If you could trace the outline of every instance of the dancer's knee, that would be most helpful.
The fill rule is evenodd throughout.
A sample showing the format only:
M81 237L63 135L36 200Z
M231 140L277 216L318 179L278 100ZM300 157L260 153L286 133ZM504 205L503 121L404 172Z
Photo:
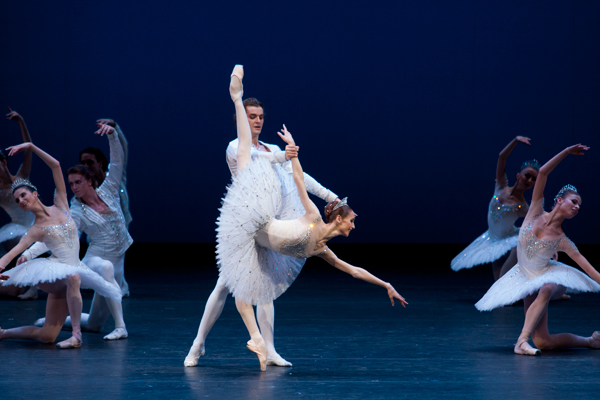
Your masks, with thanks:
M81 279L79 274L74 274L76 275L70 275L66 278L67 286L74 288L79 288L79 287L81 283Z
M555 284L544 284L540 289L538 293L538 299L540 299L544 301L549 301L552 296L559 286Z
M53 343L56 339L57 338L60 331L60 327L59 329L54 329L47 326L45 326L41 328L38 338L39 341L45 343Z

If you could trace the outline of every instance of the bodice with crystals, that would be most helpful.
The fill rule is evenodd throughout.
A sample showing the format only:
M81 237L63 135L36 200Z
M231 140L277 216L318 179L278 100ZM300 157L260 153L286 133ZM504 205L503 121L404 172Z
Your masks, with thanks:
M266 224L257 234L256 241L261 246L266 247L276 252L298 258L308 258L323 252L323 248L316 249L317 235L312 234L316 225L322 222L321 218L317 217L311 222L307 223L303 219L287 220L281 220L273 219Z
M35 216L29 211L25 211L20 208L15 201L11 190L0 190L0 205L7 213L10 217L13 223L16 223L28 227L32 225L35 220Z
M490 202L488 212L488 228L491 236L497 239L503 239L513 235L517 234L518 230L514 224L518 218L523 217L527 214L528 207L527 203L523 203L514 205L509 205L501 204L499 198L503 188L497 188Z
M48 227L36 225L29 229L38 229L46 232L42 241L52 253L52 258L59 262L66 264L75 266L79 264L79 239L75 223L69 213L59 208L66 214L66 220L64 223Z
M541 275L548 269L550 265L549 261L557 251L566 251L570 249L576 249L575 245L568 239L564 233L557 238L552 240L546 240L540 239L533 233L533 226L535 222L539 217L539 215L520 229L517 251L518 264L525 275L531 278Z

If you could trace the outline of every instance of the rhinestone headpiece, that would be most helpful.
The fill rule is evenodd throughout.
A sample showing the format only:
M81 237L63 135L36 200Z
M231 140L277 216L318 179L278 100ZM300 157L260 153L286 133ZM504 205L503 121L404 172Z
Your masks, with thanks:
M22 186L26 186L33 190L33 191L37 191L37 189L28 179L18 178L13 182L12 187L12 191L14 192L18 187Z
M335 205L331 212L333 213L335 210L344 206L347 206L348 204L347 202L348 198L346 197L339 202Z
M540 167L540 163L535 159L531 159L533 160L528 160L522 163L521 167L521 171L527 167L530 167L538 171L539 171Z
M578 194L578 192L576 188L572 185L568 184L564 186L563 186L554 199L555 204L556 203L558 198L559 198L563 197L566 192L573 192L577 194Z

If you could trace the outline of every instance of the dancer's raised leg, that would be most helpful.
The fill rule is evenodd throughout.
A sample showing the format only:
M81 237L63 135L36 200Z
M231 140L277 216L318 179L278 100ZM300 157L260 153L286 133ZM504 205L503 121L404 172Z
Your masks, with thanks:
M257 306L257 318L261 334L265 342L267 350L267 365L272 366L291 367L292 364L280 356L275 349L274 344L274 310L273 301L264 305Z
M267 363L267 351L265 343L260 333L256 320L252 305L246 303L240 300L236 299L236 306L247 328L251 338L251 340L247 342L247 348L256 354L259 360L261 370L265 372Z
M238 150L237 154L238 170L241 171L250 163L251 157L252 135L245 108L242 101L243 89L242 81L244 73L242 65L236 65L231 75L230 88L230 94L235 106L236 112L236 121L238 140Z
M205 354L205 341L207 336L214 324L221 314L224 307L229 290L227 288L221 278L219 278L215 287L208 299L205 308L200 324L197 335L189 352L184 361L184 366L188 367L192 367L197 365L199 357Z

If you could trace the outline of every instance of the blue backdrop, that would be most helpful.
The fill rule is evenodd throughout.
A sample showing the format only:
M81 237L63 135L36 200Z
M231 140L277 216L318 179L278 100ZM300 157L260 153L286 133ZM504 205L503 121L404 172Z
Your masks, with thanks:
M497 154L516 134L532 137L532 147L518 146L509 160L507 170L511 184L522 160L534 158L544 162L566 146L581 142L593 147L585 157L570 157L552 174L547 189L547 204L564 183L576 184L583 196L581 213L563 227L576 243L600 243L597 174L600 164L600 104L599 1L511 1L279 2L105 1L92 3L61 0L52 3L35 1L3 3L0 17L1 79L0 102L23 114L35 142L60 160L65 169L77 163L77 153L90 144L108 150L107 139L93 136L96 118L112 117L120 124L130 143L129 184L133 221L130 232L137 242L213 242L217 209L230 175L224 159L227 143L235 138L228 84L233 64L245 64L245 97L257 97L265 103L267 116L261 140L281 144L275 133L285 122L300 146L303 169L341 196L347 196L358 215L356 231L345 242L469 242L485 230L487 205L493 192ZM50 172L38 158L34 160L32 179L48 201L53 191ZM18 123L6 120L0 126L2 147L20 142Z

